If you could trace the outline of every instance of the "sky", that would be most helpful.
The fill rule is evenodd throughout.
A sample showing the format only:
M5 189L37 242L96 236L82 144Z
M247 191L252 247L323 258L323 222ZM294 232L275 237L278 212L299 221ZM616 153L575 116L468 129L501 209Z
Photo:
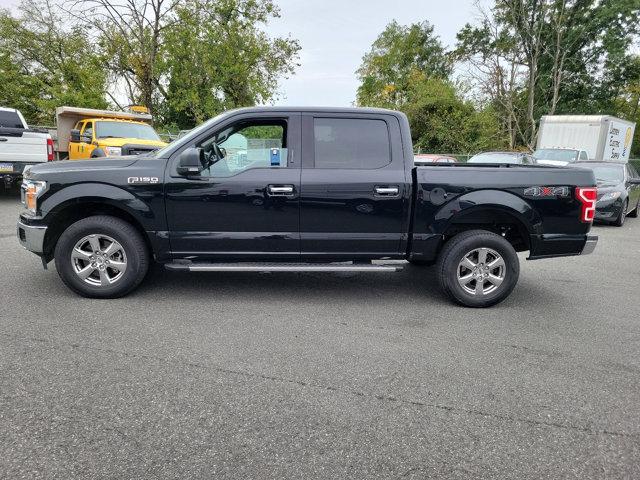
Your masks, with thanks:
M476 1L480 1L482 5L489 5L489 0L275 0L281 11L281 18L272 20L265 30L272 36L291 36L301 43L300 64L295 75L280 82L280 96L274 103L284 105L350 106L355 99L358 82L355 72L358 68L364 55L388 23L395 19L402 25L427 20L434 26L435 32L446 46L453 46L457 32L468 22L473 23L477 18ZM16 12L18 0L0 0L0 8L8 8Z
M395 19L402 25L428 20L443 43L448 46L454 46L457 32L467 23L474 23L478 16L475 0L276 0L281 9L281 18L272 22L267 30L271 35L284 36L289 34L300 41L302 48L300 55L300 66L293 77L281 82L282 97L276 103L286 105L350 106L355 99L358 82L355 72L360 65L363 56L388 23Z

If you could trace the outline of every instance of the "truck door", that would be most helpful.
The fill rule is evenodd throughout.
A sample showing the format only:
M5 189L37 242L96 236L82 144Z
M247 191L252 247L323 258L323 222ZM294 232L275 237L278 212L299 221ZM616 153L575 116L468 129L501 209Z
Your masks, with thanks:
M190 258L198 260L263 260L268 259L297 260L300 254L299 233L300 150L300 115L265 113L239 114L216 126L214 131L204 133L189 146L203 148L207 153L214 141L225 155L223 159L210 166L199 175L189 177L177 175L178 152L169 160L166 185L166 208L172 254L174 258Z
M93 121L86 121L83 126L80 137L81 141L79 144L79 154L77 158L82 159L87 159L91 158L91 154L95 147L92 143L93 139Z
M407 214L410 176L404 165L400 127L397 118L391 115L343 114L310 114L303 114L303 166L301 180L301 210L300 217L301 249L303 258L369 258L396 257L401 253L408 228Z

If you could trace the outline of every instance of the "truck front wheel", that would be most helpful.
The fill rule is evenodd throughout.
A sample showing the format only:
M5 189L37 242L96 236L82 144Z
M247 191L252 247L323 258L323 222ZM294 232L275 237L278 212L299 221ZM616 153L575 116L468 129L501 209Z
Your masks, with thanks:
M509 296L516 284L519 276L519 261L515 250L509 242L499 235L485 230L472 230L456 235L447 242L440 253L436 269L439 283L443 291L452 299L459 304L470 307L487 307L497 304Z
M92 216L75 222L64 231L57 242L54 254L56 268L63 282L73 291L83 296L93 298L113 298L122 297L137 287L145 277L149 264L149 254L144 240L136 228L121 219L110 216Z

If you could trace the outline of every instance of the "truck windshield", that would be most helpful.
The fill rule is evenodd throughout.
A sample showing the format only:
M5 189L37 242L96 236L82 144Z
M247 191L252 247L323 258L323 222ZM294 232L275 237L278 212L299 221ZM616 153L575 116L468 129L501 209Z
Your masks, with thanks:
M105 121L96 122L96 138L133 138L146 140L161 141L158 135L150 125L125 122Z
M534 152L533 155L536 160L553 160L567 162L573 162L577 160L578 153L576 150L564 149L539 149Z

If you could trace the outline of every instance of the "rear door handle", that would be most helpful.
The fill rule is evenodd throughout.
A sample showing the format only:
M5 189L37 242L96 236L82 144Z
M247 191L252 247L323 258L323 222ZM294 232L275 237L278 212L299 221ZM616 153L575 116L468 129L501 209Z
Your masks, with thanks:
M375 188L375 192L377 195L384 196L395 196L399 194L399 187L395 186L376 186Z
M293 185L268 185L268 194L272 196L289 196L293 195L294 191Z

